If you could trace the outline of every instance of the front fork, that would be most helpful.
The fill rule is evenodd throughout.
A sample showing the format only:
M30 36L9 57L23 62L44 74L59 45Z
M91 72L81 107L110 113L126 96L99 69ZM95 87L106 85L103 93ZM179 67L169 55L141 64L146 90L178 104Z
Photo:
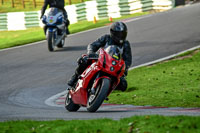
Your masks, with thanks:
M111 82L111 78L107 76L100 76L100 74L99 72L95 79L93 85L91 89L91 94L95 94L96 90L97 87L101 79L106 78L110 80ZM109 88L110 88L110 87L109 86Z
M48 27L50 28L47 28L46 33L47 36L49 32L52 32L53 33L53 37L56 41L57 35L57 28L52 27Z
M95 94L96 90L96 87L98 83L98 80L97 79L99 78L100 74L99 72L96 77L92 86L91 91L90 93L93 94Z
M52 33L53 37L52 35L52 42L55 47L55 43L57 39L57 28L53 27L49 27L47 28L46 29L46 38L47 38L49 33Z

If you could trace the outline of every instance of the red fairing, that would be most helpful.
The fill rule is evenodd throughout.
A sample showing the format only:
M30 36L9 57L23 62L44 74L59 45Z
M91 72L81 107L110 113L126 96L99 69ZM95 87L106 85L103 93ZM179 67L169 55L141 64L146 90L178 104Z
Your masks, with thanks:
M96 88L100 80L101 79L106 78L110 80L112 80L107 76L102 76L98 78L97 78L94 83L93 86L95 88ZM109 87L110 89L110 86Z
M109 74L118 78L120 78L122 75L123 77L123 75L125 71L125 63L123 59L119 60L115 59L112 57L102 49L100 49L99 58L97 64L98 66L102 66L103 67L102 70L103 71ZM116 63L116 65L113 65L112 62L115 61ZM114 69L112 72L110 69L112 66Z
M87 104L87 96L88 98L87 94L88 96L87 91L88 93L87 88L89 83L95 74L99 71L100 71L100 69L97 65L96 67L96 62L95 62L87 68L83 73L81 76L81 77L78 81L77 85L76 86L76 91L74 92L71 91L71 93L74 95L71 95L74 103L76 104L80 104L84 106L88 105Z
M123 76L125 69L125 62L119 57L118 59L116 56L116 59L114 58L102 49L100 49L99 52L99 56L98 60L93 60L93 63L84 71L80 77L74 91L74 90L70 90L70 92L72 99L75 104L78 104L83 106L87 106L88 96L88 89L92 89L88 87L90 82L92 83L94 88L96 88L100 80L100 79L105 78L109 79L111 82L112 83L110 87L109 93L108 95L114 90L119 83L120 81L120 77ZM100 72L101 72L105 74L106 75L102 75L96 79L94 77Z

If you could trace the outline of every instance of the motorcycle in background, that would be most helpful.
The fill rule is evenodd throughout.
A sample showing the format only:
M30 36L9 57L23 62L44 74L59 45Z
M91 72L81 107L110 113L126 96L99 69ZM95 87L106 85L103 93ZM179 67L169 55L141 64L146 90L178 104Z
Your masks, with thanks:
M100 53L95 56L91 57L89 55L88 59L91 63L84 72L80 75L75 87L70 88L66 96L65 104L65 108L69 111L77 111L81 106L86 107L89 112L94 112L100 107L103 102L109 95L117 86L120 82L120 77L124 76L125 68L125 63L123 59L122 58L122 53L123 49L115 45L111 45L104 48L101 48L98 52Z
M63 13L60 9L53 7L54 8L50 8L50 12L42 17L42 22L43 22L45 26L44 25L44 30L46 37L49 51L54 51L56 46L59 48L62 48L64 46L65 42L66 27L65 25Z

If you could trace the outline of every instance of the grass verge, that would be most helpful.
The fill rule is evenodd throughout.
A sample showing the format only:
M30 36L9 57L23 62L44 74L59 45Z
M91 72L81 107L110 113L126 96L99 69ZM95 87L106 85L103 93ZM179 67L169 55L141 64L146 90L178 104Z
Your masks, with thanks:
M200 132L200 117L178 116L134 116L134 117L122 119L118 121L108 119L90 120L84 121L86 120L79 120L65 121L61 120L53 121L16 121L6 122L0 123L0 133L55 133L69 133L67 132L74 133L112 133L110 132L119 133L140 133L138 132L145 133L195 133Z
M0 37L0 49L8 48L12 47L26 44L42 40L46 39L42 28L29 28L31 29L16 31L0 31L1 36ZM95 24L92 23L94 22L82 21L75 24L71 24L69 27L70 32L72 33L76 33L82 31L88 30L90 29L99 27L104 26L107 24L112 23L107 19L103 19L105 20L100 20ZM143 15L150 14L147 12L143 12L145 13L138 13L130 15L127 15L120 18L113 19L113 21L117 21L121 19L123 19L140 16Z
M188 52L169 61L165 61L151 66L142 67L129 71L129 74L127 78L128 82L128 90L122 93L120 92L116 92L111 94L109 102L111 103L115 103L119 104L124 103L124 104L143 105L163 106L174 107L200 107L200 54L199 49L197 50Z

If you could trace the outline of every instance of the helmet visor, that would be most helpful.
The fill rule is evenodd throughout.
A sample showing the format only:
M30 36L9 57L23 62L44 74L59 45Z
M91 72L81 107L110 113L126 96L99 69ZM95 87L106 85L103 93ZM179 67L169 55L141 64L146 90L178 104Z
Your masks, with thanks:
M127 32L125 31L121 32L123 31L117 31L113 32L113 35L115 39L119 42L121 42L125 41L127 36Z

